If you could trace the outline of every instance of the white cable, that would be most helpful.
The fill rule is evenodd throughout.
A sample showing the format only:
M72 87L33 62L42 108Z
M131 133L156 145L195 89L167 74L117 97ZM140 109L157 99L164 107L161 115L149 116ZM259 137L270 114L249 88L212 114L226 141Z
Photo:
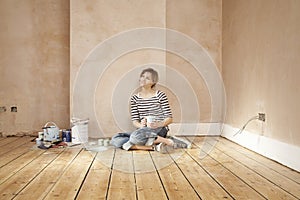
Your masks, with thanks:
M239 131L237 131L233 136L234 138L237 134L241 134L248 124L249 123L254 120L259 119L259 116L254 116L250 118Z

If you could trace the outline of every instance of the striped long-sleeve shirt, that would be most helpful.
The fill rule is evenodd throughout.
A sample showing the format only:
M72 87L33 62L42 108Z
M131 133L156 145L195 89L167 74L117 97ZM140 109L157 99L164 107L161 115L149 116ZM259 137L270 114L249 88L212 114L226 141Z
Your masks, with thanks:
M139 94L136 94L131 97L131 117L132 121L138 120L139 121L145 117L148 116L155 116L156 121L161 121L165 119L166 118L172 118L172 114L167 97L165 93L159 90L156 93L156 95L150 98L145 98L139 97Z

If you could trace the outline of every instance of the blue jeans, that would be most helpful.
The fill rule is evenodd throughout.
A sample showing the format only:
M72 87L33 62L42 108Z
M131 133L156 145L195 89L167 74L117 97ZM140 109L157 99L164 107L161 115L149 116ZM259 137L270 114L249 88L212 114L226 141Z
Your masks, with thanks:
M168 131L167 127L152 129L148 127L144 127L139 129L138 129L131 133L119 133L116 135L112 137L111 142L112 145L118 148L122 148L126 150L128 150L134 145L143 145L147 144L148 146L152 145L154 141L157 137L159 135L165 138Z
M115 135L111 138L110 144L111 144L116 147L119 148L121 148L124 143L128 142L130 137L131 133L119 133Z

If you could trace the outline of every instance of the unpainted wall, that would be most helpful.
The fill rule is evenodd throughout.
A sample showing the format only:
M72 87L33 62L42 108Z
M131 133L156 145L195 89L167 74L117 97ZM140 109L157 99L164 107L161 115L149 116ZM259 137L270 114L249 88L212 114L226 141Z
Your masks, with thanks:
M0 131L3 135L30 134L36 131L40 131L47 121L54 121L61 128L69 128L69 26L69 0L50 0L46 1L24 0L20 1L14 0L0 0L0 22L1 26L0 37L1 48L0 49L0 106L4 106L8 109L0 114ZM11 112L11 107L17 107L17 112Z
M150 0L114 1L99 0L87 1L73 0L71 4L71 68L70 73L71 93L71 117L87 118L92 115L96 118L89 122L90 136L95 137L111 136L117 132L132 130L128 105L130 95L138 88L138 77L141 70L146 67L154 64L158 70L160 75L159 88L164 90L168 94L174 117L174 122L195 123L202 122L221 121L220 117L211 118L211 99L202 76L189 61L176 54L169 52L165 49L151 49L146 48L132 51L113 59L106 66L100 65L107 61L118 48L125 48L128 43L136 41L120 41L119 45L110 47L107 51L101 52L102 44L112 40L117 34L121 35L129 31L151 27L174 30L185 35L198 44L216 69L221 70L221 0L203 0L199 1L193 0L184 1L174 0L170 1L166 0L154 1ZM179 94L187 99L191 98L198 103L197 107L182 107ZM177 83L180 81L186 81L189 88L179 87L173 90L168 87L173 83ZM170 35L166 34L162 45L168 45ZM79 75L89 68L90 74L83 78ZM188 115L182 116L182 110L191 110ZM77 87L81 87L82 97L78 94ZM91 102L92 110L87 109L89 102ZM101 73L97 71L100 67L104 69ZM190 97L187 91L193 91ZM93 87L87 87L92 83ZM100 127L100 131L95 127ZM85 96L86 92L90 95ZM96 73L98 77L94 78Z
M300 106L300 94L299 89L300 81L299 77L300 71L300 59L299 55L300 49L300 15L299 11L300 5L300 1L294 0L281 1L265 0L243 0L239 1L235 0L227 0L223 2L223 25L222 34L223 52L223 76L226 89L227 99L227 104L226 123L237 128L242 127L247 120L259 112L266 113L266 122L253 121L247 126L247 130L283 142L300 146L299 122Z
M222 15L222 1L218 0L187 0L183 1L179 0L167 0L166 9L166 28L178 31L196 42L205 52L213 63L210 67L215 69L221 73L222 69L221 39ZM208 89L207 81L205 75L201 74L204 69L201 66L206 64L201 61L198 65L192 64L186 59L181 54L177 55L169 51L166 55L166 64L190 80L190 86L195 93L195 97L187 95L188 98L194 98L198 101L199 110L198 112L196 107L189 110L189 116L176 122L186 123L213 122L221 122L223 119L220 112L218 117L212 116L212 95ZM176 81L176 77L172 77L167 71L167 76L168 84L172 85ZM199 54L190 49L191 53L200 58ZM181 88L184 92L187 88ZM185 106L184 110L189 109L189 108ZM198 113L199 112L199 118L197 118ZM167 36L167 42L168 40L168 34Z

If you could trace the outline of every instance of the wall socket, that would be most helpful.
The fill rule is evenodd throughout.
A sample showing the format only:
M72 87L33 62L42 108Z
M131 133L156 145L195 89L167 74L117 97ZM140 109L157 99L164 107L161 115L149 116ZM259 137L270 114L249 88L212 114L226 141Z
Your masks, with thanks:
M5 106L1 106L0 108L0 112L6 112L6 107Z
M17 112L17 106L12 106L11 108L11 112Z
M266 114L264 113L258 113L258 119L264 122L265 122L266 118Z

